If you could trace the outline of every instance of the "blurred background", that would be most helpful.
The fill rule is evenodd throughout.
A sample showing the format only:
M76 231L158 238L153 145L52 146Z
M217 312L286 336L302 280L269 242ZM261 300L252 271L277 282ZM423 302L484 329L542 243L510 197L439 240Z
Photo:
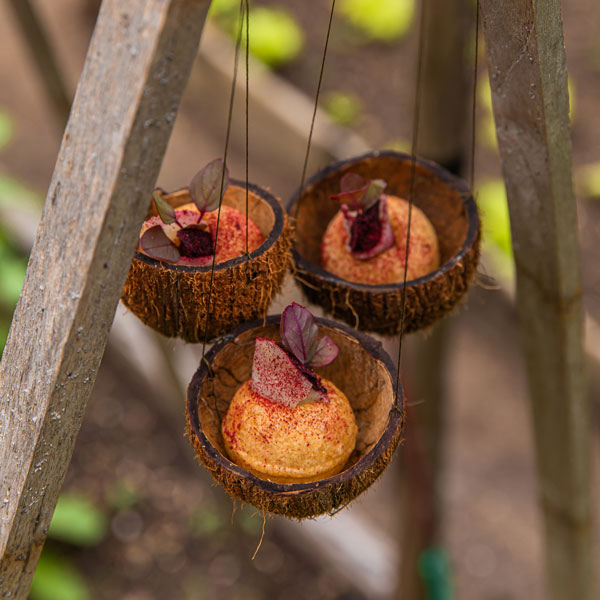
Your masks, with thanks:
M480 39L476 95L475 194L483 217L484 251L477 279L466 301L435 330L410 337L403 352L403 379L410 401L406 439L382 479L339 515L296 524L232 502L197 464L183 435L185 387L199 364L201 350L153 335L120 306L31 592L32 600L149 599L367 599L410 598L501 600L544 597L542 529L538 511L533 448L525 375L513 302L514 286L508 215L497 148L483 43ZM100 4L94 0L1 0L0 5L1 67L0 106L0 346L4 343L68 113ZM377 147L410 151L413 133L419 3L414 0L337 0L308 169L309 174L331 161ZM285 202L299 185L331 7L329 0L252 0L250 16L249 179L268 188ZM594 399L594 472L599 481L598 406L600 343L600 272L596 263L600 239L600 18L594 0L582 0L562 6L570 90L574 170L580 227L591 394ZM223 153L229 97L231 92L238 0L215 0L157 184L168 190L185 185L200 166ZM455 0L458 51L450 86L427 82L419 100L427 117L430 94L449 106L436 123L420 121L419 152L471 178L470 116L474 60L474 2ZM244 74L242 55L228 161L233 177L244 178L245 148ZM292 299L303 300L291 278L270 312L276 313ZM395 357L395 340L385 344Z

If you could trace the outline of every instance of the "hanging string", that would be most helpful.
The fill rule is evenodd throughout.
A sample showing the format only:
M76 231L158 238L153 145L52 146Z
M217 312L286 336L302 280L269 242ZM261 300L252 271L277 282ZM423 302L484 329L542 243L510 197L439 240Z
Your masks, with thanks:
M476 134L476 112L477 90L478 64L479 34L479 0L476 0L475 27L475 38L473 80L472 97L472 106L471 141L470 172L470 188L472 194L474 192L475 166L475 156Z
M307 146L303 167L300 186L300 190L303 188L305 180L312 138L318 105L319 98L327 52L329 41L335 7L335 0L332 0L331 10L329 20L322 60L315 98L313 113L311 121Z
M396 389L399 390L400 374L400 368L406 309L406 291L408 264L409 247L412 213L415 191L416 169L416 159L420 114L420 101L422 93L422 81L423 61L425 42L425 13L427 1L421 2L421 8L419 26L419 39L417 59L417 66L413 115L413 127L411 149L411 156L408 213L406 240L405 247L404 271L401 306L402 304L401 314L396 376Z
M249 0L245 0L246 29L245 52L246 50L245 61L245 149L245 198L246 220L246 254L247 260L250 260L249 247L249 192L248 188L249 182Z
M211 265L211 270L207 308L204 329L204 335L202 347L202 360L204 360L206 346L208 339L208 322L211 315L215 265L218 241L223 194L224 183L231 128L238 69L239 56L245 12L248 0L240 0L240 24L236 41L233 75L228 114L225 144L223 155L223 167L220 186L220 196L215 234L215 241L213 259Z

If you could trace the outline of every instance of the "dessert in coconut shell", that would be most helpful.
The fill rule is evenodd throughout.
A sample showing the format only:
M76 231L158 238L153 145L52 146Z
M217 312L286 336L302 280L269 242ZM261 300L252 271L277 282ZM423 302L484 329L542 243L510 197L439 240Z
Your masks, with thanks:
M347 504L366 489L383 472L401 438L403 421L403 399L401 389L397 388L393 365L379 342L346 326L323 319L315 319L320 338L328 338L338 351L334 361L310 369L316 376L312 390L302 390L294 383L290 391L276 401L265 399L271 389L290 387L285 381L272 382L262 373L252 375L254 370L274 359L276 366L287 359L276 350L256 366L256 347L266 343L283 350L280 315L268 317L266 321L245 324L219 341L207 354L193 378L188 389L186 410L189 436L198 457L214 478L231 495L262 510L298 519L330 513ZM266 413L274 422L259 425L259 432L251 430ZM239 402L250 409L249 413L237 414ZM258 392L251 392L249 381L258 383ZM230 451L241 442L245 444L238 453ZM317 411L307 417L305 409L312 406ZM330 417L324 417L320 409L330 411ZM315 417L320 420L311 426L310 421ZM343 423L333 424L338 417ZM283 367L288 374L294 370Z
M476 205L465 183L434 163L397 152L381 151L334 163L313 176L302 189L297 192L288 205L288 211L295 220L295 241L291 252L295 263L295 275L308 299L321 306L331 314L362 330L394 335L399 333L404 322L404 332L411 332L430 325L453 309L467 290L475 274L479 256L480 225ZM406 200L412 196L415 224L420 227L421 213L435 230L435 239L439 252L439 264L431 262L429 271L407 278L405 316L402 320L404 281L374 283L370 273L363 279L351 281L352 269L346 269L343 276L332 272L331 259L326 269L322 262L330 250L332 234L326 230L335 226L335 219L340 220L340 183L352 174L370 181L385 180L385 195ZM404 253L407 238L395 241L399 255ZM375 262L391 250L384 249L383 255L367 258L364 263ZM373 266L374 277L379 277L378 266ZM413 250L409 247L409 262ZM413 236L411 221L411 245ZM342 231L338 222L337 230Z
M122 301L140 320L165 336L182 338L188 342L211 340L230 331L243 322L264 316L273 297L278 293L290 263L291 232L288 220L280 201L267 191L253 184L248 184L249 227L249 255L245 253L246 218L246 183L224 178L221 219L218 232L216 228L221 175L212 178L212 211L199 223L188 223L194 210L192 194L189 187L170 193L157 189L140 237L140 244L132 262L122 295ZM200 257L188 257L182 242L177 248L171 241L178 236L183 243L182 233L193 235L192 250L208 241L209 250L200 249ZM228 223L235 235L237 244L231 244L227 236ZM213 275L211 274L215 237L217 252ZM212 167L214 176L215 166L222 169L222 162L214 161L204 168ZM210 297L210 319L206 320ZM173 225L174 218L179 219L180 224ZM162 236L161 228L168 233ZM240 238L245 242L240 248ZM214 202L215 189L218 198ZM168 231L174 227L180 231Z

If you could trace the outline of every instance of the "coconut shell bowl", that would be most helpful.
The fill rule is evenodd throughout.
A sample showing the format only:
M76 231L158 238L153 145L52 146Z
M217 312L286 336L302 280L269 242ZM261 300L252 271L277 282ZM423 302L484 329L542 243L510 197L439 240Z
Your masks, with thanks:
M210 340L229 332L243 322L264 317L272 298L278 293L290 263L291 230L281 202L267 191L255 185L248 184L248 196L249 214L265 237L264 243L247 256L241 256L216 264L211 295L211 266L190 266L173 264L152 258L138 251L134 256L122 295L122 301L140 320L165 336L178 337L192 343ZM223 204L236 208L245 214L246 201L245 182L232 180L223 197ZM171 193L159 189L155 192L175 208L191 202L188 187ZM158 214L152 205L146 218ZM206 319L209 301L211 296L208 324Z
M292 249L296 277L309 301L321 306L330 314L362 330L388 335L397 335L402 327L403 283L372 285L347 281L321 268L320 244L327 225L339 209L339 204L329 198L340 191L340 178L347 173L356 173L367 179L383 178L388 184L385 192L409 200L412 191L413 204L422 210L432 223L438 239L440 254L440 267L428 274L406 282L404 332L410 332L429 326L453 309L466 292L476 272L479 255L480 225L476 205L466 183L434 163L394 151L381 151L334 163L314 175L303 188L296 193L288 205L288 212L295 220L295 243Z
M353 410L358 430L355 448L343 470L334 476L306 483L276 483L259 477L232 462L227 456L221 430L221 422L236 391L251 375L255 338L266 337L280 342L279 328L280 314L259 322L245 324L216 343L206 355L189 385L187 397L187 416L189 437L199 459L215 479L231 496L265 511L299 519L330 513L344 506L370 486L390 461L401 437L404 418L402 390L396 387L395 369L380 343L366 335L343 325L324 319L316 319L320 333L330 336L339 348L339 354L331 364L314 369L319 375L330 380L346 394Z

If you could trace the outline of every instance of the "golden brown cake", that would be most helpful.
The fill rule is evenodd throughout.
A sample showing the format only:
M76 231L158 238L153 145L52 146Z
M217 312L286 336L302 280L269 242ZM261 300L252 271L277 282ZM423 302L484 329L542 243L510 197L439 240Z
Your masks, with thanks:
M352 409L345 395L330 381L320 377L320 381L326 392L320 400L300 403L293 408L261 396L252 389L251 380L244 383L234 395L222 424L222 433L227 452L232 461L261 478L280 483L295 483L308 482L332 476L341 471L355 447L357 428Z
M394 234L395 242L391 247L368 259L359 259L354 257L348 247L349 235L346 228L342 211L338 211L328 225L321 243L321 264L324 269L348 281L373 285L403 282L404 276L406 238L409 205L406 200L386 194L388 216ZM440 260L437 236L432 224L423 212L413 204L412 208L407 276L407 281L420 277L434 270L439 266Z
M222 204L219 226L217 250L215 263L220 263L242 255L246 250L246 215L235 208ZM176 243L179 227L175 222L168 225L163 224L159 216L154 216L144 222L140 234L140 239L145 231L160 224L164 232L170 240ZM178 207L175 212L178 221L185 226L197 223L200 212L193 202ZM263 243L265 239L262 233L253 220L248 218L248 243L250 253ZM193 257L181 256L176 264L182 265L205 266L212 264L212 254L207 256ZM218 210L203 214L202 223L208 227L214 244L217 226ZM138 251L143 252L142 248L138 246Z

